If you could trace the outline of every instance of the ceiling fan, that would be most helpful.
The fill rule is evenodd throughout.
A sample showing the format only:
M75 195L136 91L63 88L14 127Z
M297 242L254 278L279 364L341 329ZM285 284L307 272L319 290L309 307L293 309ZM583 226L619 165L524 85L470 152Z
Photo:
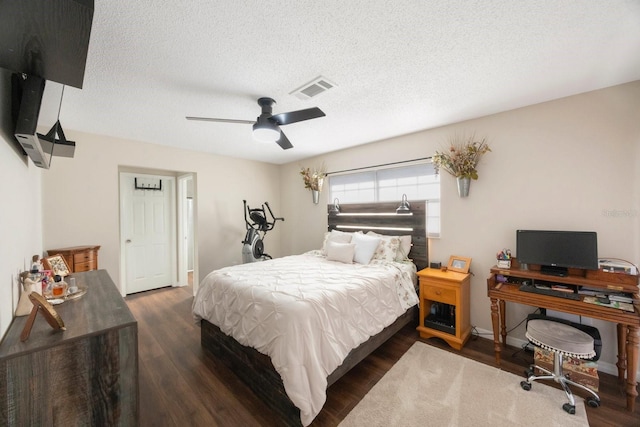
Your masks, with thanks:
M253 124L253 137L261 141L268 142L276 142L283 149L288 149L294 147L284 133L280 130L280 126L325 116L325 113L316 107L307 109L276 114L272 115L272 107L275 102L272 98L266 97L258 98L258 104L262 109L262 114L258 116L256 121L217 118L197 117L187 116L186 120L206 121L232 123Z

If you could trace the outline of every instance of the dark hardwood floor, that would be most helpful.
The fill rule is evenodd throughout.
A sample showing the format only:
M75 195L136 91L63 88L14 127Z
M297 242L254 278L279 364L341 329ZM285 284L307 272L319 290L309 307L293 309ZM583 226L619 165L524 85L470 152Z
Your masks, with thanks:
M139 333L140 410L140 426L279 426L273 414L234 374L202 349L200 345L200 330L191 316L192 287L161 289L128 296L125 300L138 321ZM416 341L421 340L414 326L410 325L402 330L328 389L326 405L311 426L315 427L336 426L407 350ZM640 426L640 403L636 403L636 410L632 413L625 410L626 396L616 377L600 373L600 394L602 405L598 408L587 408L590 427L613 426ZM459 354L495 367L493 342L484 338L472 338ZM503 351L503 369L521 376L533 357L517 349L509 347ZM439 339L424 340L424 342L456 353ZM520 398L527 398L524 390ZM557 410L562 410L560 401Z

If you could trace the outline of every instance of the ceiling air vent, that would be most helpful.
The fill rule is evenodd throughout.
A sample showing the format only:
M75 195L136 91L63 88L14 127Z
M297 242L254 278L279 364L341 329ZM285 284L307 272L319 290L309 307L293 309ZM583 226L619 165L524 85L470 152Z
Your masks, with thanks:
M325 78L321 76L308 83L290 93L300 99L305 100L309 99L314 98L324 93L328 90L333 88L335 85Z

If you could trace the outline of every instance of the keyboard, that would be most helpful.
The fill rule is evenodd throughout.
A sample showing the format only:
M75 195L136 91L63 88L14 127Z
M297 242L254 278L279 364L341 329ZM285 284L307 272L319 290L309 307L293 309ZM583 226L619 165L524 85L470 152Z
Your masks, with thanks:
M521 291L539 294L551 296L568 299L575 300L581 300L581 295L573 292L569 293L570 292L564 292L551 289L537 288L534 285L524 284L519 287Z

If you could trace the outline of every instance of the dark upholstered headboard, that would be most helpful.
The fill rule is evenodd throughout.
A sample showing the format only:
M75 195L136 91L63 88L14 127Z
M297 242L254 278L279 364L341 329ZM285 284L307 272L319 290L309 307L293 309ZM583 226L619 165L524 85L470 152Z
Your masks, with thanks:
M412 246L409 256L420 270L428 266L428 255L426 231L426 201L410 201L410 213L404 214L396 214L396 210L399 206L399 202L340 204L340 213L332 212L333 204L327 205L329 231L335 229L342 231L373 231L380 234L389 235L412 235Z

